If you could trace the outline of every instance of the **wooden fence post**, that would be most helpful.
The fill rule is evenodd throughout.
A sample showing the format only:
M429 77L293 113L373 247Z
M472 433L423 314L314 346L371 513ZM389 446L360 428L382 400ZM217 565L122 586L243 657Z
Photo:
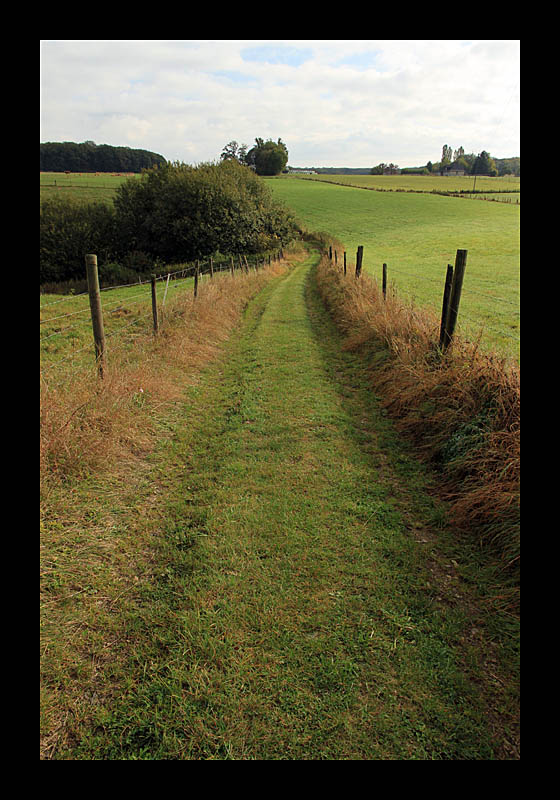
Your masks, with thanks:
M383 296L385 300L386 298L387 280L387 264L383 262L382 282L382 286Z
M452 283L443 339L443 349L446 350L451 343L454 333L456 325L464 275L466 266L467 254L468 250L457 250Z
M332 245L329 245L329 259L332 260Z
M199 260L196 261L196 266L194 280L194 298L196 299L198 293L198 289L199 273L200 267Z
M211 256L210 259L210 276L212 280L214 276L213 260Z
M359 279L361 272L362 268L363 252L363 246L358 246L356 260L356 264L355 277Z
M152 273L151 278L151 289L152 305L153 325L154 333L157 334L159 329L158 320L157 300L156 295L156 275Z
M453 277L453 266L448 263L443 296L442 311L440 329L439 347L443 348L445 336L445 329L448 309Z
M346 277L347 271L347 263L346 259L347 257L346 251L344 251L344 274Z
M88 253L85 257L89 297L94 338L96 358L99 377L103 378L105 362L105 340L103 319L100 296L97 261L97 255Z
M234 261L233 256L230 256L230 267L231 275L233 278L234 274Z

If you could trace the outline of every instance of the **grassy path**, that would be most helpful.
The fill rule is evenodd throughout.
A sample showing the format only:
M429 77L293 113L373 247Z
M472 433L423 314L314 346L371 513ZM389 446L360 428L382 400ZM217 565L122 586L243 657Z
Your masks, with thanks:
M77 736L71 759L213 759L258 760L483 759L503 758L488 715L488 691L481 681L480 642L468 644L469 612L451 564L435 554L431 530L438 522L438 511L424 492L419 468L402 452L364 383L364 375L353 355L341 352L335 332L312 286L313 255L307 261L267 287L250 305L242 331L228 343L222 359L207 369L200 384L190 388L185 413L160 455L165 498L154 517L143 522L153 528L158 549L150 579L141 575L137 604L124 621L122 636L127 642L127 687L100 708L88 733Z

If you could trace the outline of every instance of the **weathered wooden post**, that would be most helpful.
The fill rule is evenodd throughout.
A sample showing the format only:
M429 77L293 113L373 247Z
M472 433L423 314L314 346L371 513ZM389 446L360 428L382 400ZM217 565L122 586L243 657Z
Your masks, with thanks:
M466 267L467 254L468 250L457 250L449 302L446 318L445 330L443 340L443 349L446 350L451 343L455 330L456 325L464 275Z
M214 274L213 260L210 256L210 276L212 280L214 276Z
M230 269L231 275L233 278L234 274L234 261L233 256L230 256Z
M383 295L384 299L386 299L387 277L387 264L383 262L382 283L382 287Z
M344 252L344 273L345 277L347 273L347 255L345 250Z
M332 245L329 245L329 258L332 262Z
M448 263L444 288L441 319L439 344L440 348L443 348L445 336L445 327L449 304L449 299L451 291L453 276L453 266Z
M151 278L151 287L152 307L153 325L154 333L157 334L159 329L158 320L157 300L156 293L156 275L152 273Z
M194 296L195 300L197 298L198 290L199 273L200 269L200 264L198 259L196 262L196 266L194 280Z
M96 359L99 377L103 378L105 363L105 340L98 274L97 255L88 253L85 257L89 298L95 347Z
M360 277L362 268L363 252L363 246L358 246L356 260L356 264L355 277L358 278Z

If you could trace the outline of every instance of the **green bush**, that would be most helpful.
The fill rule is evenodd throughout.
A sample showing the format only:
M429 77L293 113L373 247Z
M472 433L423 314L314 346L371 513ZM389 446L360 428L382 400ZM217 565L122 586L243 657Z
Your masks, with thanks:
M113 260L118 250L114 209L105 203L78 203L62 198L53 198L42 202L40 212L40 285L51 282L83 279L85 272L85 263L84 258L87 253L96 253L100 263Z
M118 227L130 249L137 249L166 263L184 262L218 253L254 253L278 247L293 238L296 224L290 212L275 201L269 189L252 170L230 158L217 164L207 163L195 167L177 163L147 171L138 179L129 180L118 188L114 202Z
M182 164L171 164L144 172L141 177L128 180L117 189L114 205L102 203L79 203L58 197L42 202L40 214L40 286L59 282L82 280L85 276L84 256L88 253L97 253L100 278L106 286L153 270L155 261L161 264L182 263L211 255L235 253L261 253L279 248L294 238L298 229L291 213L274 199L269 188L251 169L232 160L215 164L204 164L194 167Z

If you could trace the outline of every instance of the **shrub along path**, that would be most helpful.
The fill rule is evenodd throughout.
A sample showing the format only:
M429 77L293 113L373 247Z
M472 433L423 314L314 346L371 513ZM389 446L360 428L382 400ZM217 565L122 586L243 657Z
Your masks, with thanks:
M127 685L96 710L87 734L76 730L70 752L58 752L57 758L115 759L356 760L383 759L516 759L509 686L493 644L473 621L475 607L448 554L438 555L440 512L425 490L425 479L416 461L403 450L367 387L367 376L353 354L341 352L338 336L313 287L314 255L268 287L250 304L242 330L228 342L222 358L206 369L198 385L189 388L185 412L159 456L165 498L143 524L153 527L157 549L150 576L140 575L137 604L124 621L122 637L127 640ZM497 681L488 678L489 663Z

